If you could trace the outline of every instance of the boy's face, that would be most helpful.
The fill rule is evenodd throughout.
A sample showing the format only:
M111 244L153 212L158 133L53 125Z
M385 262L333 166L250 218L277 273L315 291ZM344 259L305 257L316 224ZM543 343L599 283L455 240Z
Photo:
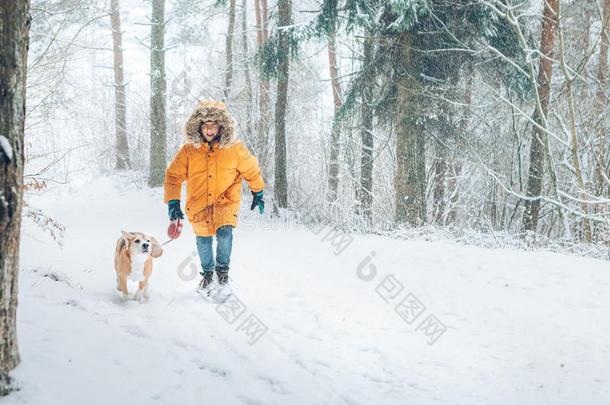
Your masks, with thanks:
M209 142L218 134L219 130L219 126L217 122L213 121L207 121L201 124L201 132L207 141Z

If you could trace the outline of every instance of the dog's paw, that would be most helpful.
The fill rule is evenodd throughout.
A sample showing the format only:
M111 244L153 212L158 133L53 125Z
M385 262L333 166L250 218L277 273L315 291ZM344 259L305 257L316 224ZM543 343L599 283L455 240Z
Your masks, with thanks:
M134 295L134 300L140 303L142 303L148 299L148 295L145 291L141 290L138 290Z

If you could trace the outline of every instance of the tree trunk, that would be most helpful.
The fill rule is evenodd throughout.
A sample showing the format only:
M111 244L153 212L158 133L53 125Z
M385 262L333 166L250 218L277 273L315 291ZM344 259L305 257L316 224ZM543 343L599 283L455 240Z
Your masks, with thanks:
M602 30L600 36L600 45L599 60L597 72L598 88L596 94L596 104L595 115L598 121L595 127L596 139L596 168L595 173L596 195L602 196L608 185L604 177L608 174L606 140L607 132L605 122L608 103L607 86L608 88L608 55L610 28L610 0L604 0L602 22Z
M286 114L288 98L289 70L290 46L288 32L281 28L291 25L291 0L279 0L278 5L278 52L280 56L278 71L277 96L275 108L275 174L274 193L275 199L279 208L287 208L288 204L287 181L286 124Z
M165 0L152 0L151 45L151 61L150 86L151 90L150 105L151 133L149 186L153 187L162 186L166 164L166 114L165 105L166 90L165 67L164 31L165 27L164 14Z
M416 64L412 50L413 44L412 34L407 32L400 35L399 56L403 71L397 79L398 91L396 126L396 134L397 138L396 155L397 163L394 186L395 188L396 208L395 218L397 223L406 223L416 226L426 223L425 179L425 145L424 130L420 110L422 102L419 92L420 86L415 75L418 69L413 68Z
M451 162L452 174L448 181L447 187L450 194L450 203L451 207L446 221L450 224L455 224L457 220L458 214L459 189L458 182L462 169L461 160L456 159ZM466 138L466 132L470 123L471 116L472 92L472 88L474 73L473 65L469 65L466 72L466 81L464 95L464 106L465 106L459 130L462 136Z
M561 4L558 4L558 31L560 50L560 64L566 83L566 89L568 101L570 140L570 149L572 161L572 165L575 171L576 183L579 189L579 197L581 201L581 208L584 214L582 226L584 238L588 242L592 242L592 236L590 223L588 217L588 207L586 200L588 199L583 178L578 150L578 136L576 124L576 117L573 86L574 79L569 72L566 60L566 52L564 44L564 38L561 17Z
M544 8L541 30L540 58L537 82L537 104L533 119L536 124L533 129L533 136L530 148L530 163L526 194L528 198L525 202L525 210L522 225L524 231L536 231L538 223L544 172L544 158L548 140L546 132L546 119L550 97L552 74L552 64L553 52L557 22L557 14L558 0L546 0Z
M453 127L453 120L451 116L451 106L445 100L439 100L441 115L438 120L438 127L434 144L434 153L435 157L434 162L433 191L433 208L432 219L433 223L440 224L445 215L446 205L446 185L448 166L448 155L449 155L447 143L456 131Z
M21 216L23 197L24 131L26 91L27 54L29 43L30 18L29 13L29 0L18 0L10 2L4 1L0 2L0 184L0 280L0 395L6 395L11 391L9 372L15 368L20 360L18 349L16 324Z
M360 182L360 197L361 211L370 226L372 219L373 185L373 158L374 142L373 129L372 84L367 81L363 90L361 110L361 132L362 148L361 159ZM363 47L363 66L367 66L372 63L373 55L373 37L371 32L367 32Z
M253 92L251 76L248 60L249 56L249 52L247 30L247 0L242 0L242 15L241 13L242 21L242 37L243 57L245 69L244 72L246 84L246 94L247 104L246 109L247 113L246 122L246 128L247 138L251 143L253 140L253 122L252 118L253 98Z
M262 169L264 173L267 169L270 158L269 143L269 139L268 135L271 122L271 112L270 81L261 77L259 84L258 100L259 108L259 115L257 123L257 138L256 142L257 148L257 154L262 164ZM268 39L268 13L267 0L255 0L257 50L260 51Z
M596 4L593 4L593 0L582 0L582 5L584 13L583 29L582 36L582 52L582 56L583 60L587 60L589 58L590 36L591 25L592 11L593 7L596 7Z
M235 28L236 0L230 0L229 16L229 20L228 29L225 46L225 56L226 60L225 73L225 86L223 94L223 101L228 102L230 96L233 74L233 53L232 49L233 45L233 40Z
M120 170L128 168L130 165L129 150L126 127L126 92L124 80L124 73L121 22L119 7L119 0L111 0L111 26L113 42L113 63L114 77L115 99L115 125L116 147L116 162L115 167Z
M264 43L264 39L263 25L261 7L260 0L255 0L254 2L255 8L256 30L256 42L257 46L258 46Z
M442 128L435 139L434 146L435 159L434 166L434 170L433 207L432 219L433 223L439 224L444 216L445 208L445 187L447 168L447 160L448 154L446 142L442 137ZM447 128L447 126L443 125L441 127Z
M329 169L328 184L329 189L328 196L328 201L331 203L336 202L339 182L339 162L341 126L338 120L338 114L342 104L341 88L338 76L338 71L337 67L335 41L336 33L333 29L328 40L328 49L329 69L334 105L334 117L331 131Z

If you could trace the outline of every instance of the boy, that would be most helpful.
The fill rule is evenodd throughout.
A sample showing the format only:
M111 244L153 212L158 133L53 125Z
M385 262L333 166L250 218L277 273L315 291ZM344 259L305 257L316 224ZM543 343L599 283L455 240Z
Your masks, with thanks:
M264 183L257 160L237 138L233 119L222 102L202 101L197 106L187 122L185 129L186 141L165 171L164 192L164 202L168 204L168 212L170 221L184 218L180 205L182 182L187 181L186 214L196 236L196 243L202 269L199 287L204 295L209 296L212 286L214 270L216 270L218 282L224 294L230 294L229 279L228 275L232 245L232 230L236 226L241 197L242 177L246 180L253 195L251 210L258 206L262 215L264 210L263 191ZM213 235L216 235L216 261L212 247Z

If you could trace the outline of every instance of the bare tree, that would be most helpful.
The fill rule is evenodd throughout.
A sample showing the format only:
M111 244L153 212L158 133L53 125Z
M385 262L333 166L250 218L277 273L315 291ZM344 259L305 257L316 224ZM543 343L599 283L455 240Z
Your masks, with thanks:
M271 105L270 82L266 77L261 77L259 84L258 96L259 114L257 122L257 138L256 142L257 148L257 155L262 163L262 169L265 173L270 158L269 143L269 132L271 120ZM269 38L268 21L268 11L267 0L255 0L256 36L257 52L261 50Z
M595 128L597 149L596 147L596 170L595 174L596 194L600 196L604 195L604 191L607 185L605 179L609 175L608 170L606 141L607 131L605 123L608 100L607 90L608 84L608 50L610 42L610 0L603 0L602 28L600 35L600 44L599 59L597 71L597 82L596 103L595 114L597 121Z
M1 185L0 196L0 395L6 395L10 390L9 372L16 367L20 360L18 349L16 323L21 217L23 202L24 136L24 130L26 95L26 72L30 22L29 9L30 5L28 0L0 1L0 181Z
M581 0L581 6L584 12L584 18L582 28L582 50L583 60L587 60L589 56L590 46L590 39L591 23L593 2L597 0Z
M235 27L236 5L236 0L230 0L229 9L229 21L227 34L225 44L225 84L223 94L224 101L227 103L231 93L231 88L233 77L233 50L232 52Z
M165 27L164 14L165 0L152 0L151 43L151 58L150 81L151 85L150 104L151 135L150 140L150 159L149 186L153 187L157 187L163 184L164 173L166 165L166 92L164 35Z
M110 17L113 42L113 63L114 77L115 99L115 107L116 169L124 169L130 166L129 148L128 144L126 124L126 92L124 78L124 63L122 43L122 36L119 0L111 0L111 13Z
M246 132L249 140L253 140L253 119L252 115L253 103L253 89L250 69L248 61L249 55L248 37L247 16L247 0L242 0L242 11L241 18L243 56L244 64L244 73L246 84L246 100L247 104L246 109L247 114L246 121Z
M330 80L332 90L334 106L334 117L331 131L329 169L328 182L329 189L328 194L328 201L332 203L336 201L339 181L339 164L340 140L341 126L338 117L342 104L341 84L340 86L336 57L336 30L334 29L329 33L328 44L328 53Z
M576 122L576 117L573 84L575 76L570 73L566 60L566 52L562 25L563 26L560 1L557 5L558 34L560 49L560 64L566 83L566 90L568 101L569 132L571 158L576 182L579 189L579 194L581 202L581 209L584 214L582 226L584 236L586 241L591 242L592 238L591 228L589 220L587 216L589 210L586 202L587 198L578 149L578 136Z
M557 13L559 0L545 0L541 29L540 50L540 57L537 81L537 99L535 112L533 118L534 124L530 150L530 163L527 187L527 196L522 225L523 230L536 232L538 223L541 202L540 198L543 186L544 166L544 158L548 145L547 124L547 116L550 98L553 63L553 51L555 39L555 33L557 26Z

